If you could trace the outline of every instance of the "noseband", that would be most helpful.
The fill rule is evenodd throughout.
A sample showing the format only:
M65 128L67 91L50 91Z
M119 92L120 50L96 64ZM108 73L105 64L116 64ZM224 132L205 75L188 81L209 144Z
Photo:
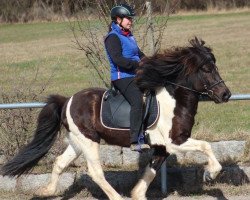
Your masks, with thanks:
M207 95L211 97L215 95L214 94L212 88L221 83L225 83L224 82L222 79L213 84L208 87L205 83L204 86L204 88L206 92L205 91L205 95Z

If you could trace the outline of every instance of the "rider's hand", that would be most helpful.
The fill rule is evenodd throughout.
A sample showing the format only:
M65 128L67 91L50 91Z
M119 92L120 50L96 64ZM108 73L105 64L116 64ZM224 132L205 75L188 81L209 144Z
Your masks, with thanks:
M148 59L149 58L145 56L140 60L139 65L139 67L143 66Z

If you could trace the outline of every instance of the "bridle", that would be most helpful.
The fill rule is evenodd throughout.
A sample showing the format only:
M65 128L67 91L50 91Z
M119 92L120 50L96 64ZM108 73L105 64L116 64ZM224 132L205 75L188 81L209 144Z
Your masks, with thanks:
M206 95L211 97L215 96L214 95L212 88L221 83L225 83L224 82L223 80L220 80L215 83L209 86L209 88L205 83L204 86L204 90L206 91L201 92L197 90L193 89L190 88L179 84L174 83L170 81L166 81L166 83L179 87L185 89L189 91L191 91L198 94L202 95Z
M204 80L200 75L199 77L202 82L203 82L204 90L205 91L201 91L203 92L187 87L179 84L174 83L170 81L166 81L165 83L169 84L185 89L189 91L191 91L200 95L206 95L210 97L213 97L214 95L214 93L212 89L214 87L217 85L221 84L219 83L223 83L225 82L221 79L213 84L208 86L203 80Z

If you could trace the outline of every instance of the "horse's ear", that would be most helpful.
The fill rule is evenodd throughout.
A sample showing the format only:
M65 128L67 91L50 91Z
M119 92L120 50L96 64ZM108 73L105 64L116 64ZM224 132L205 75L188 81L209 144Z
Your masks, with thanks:
M195 36L194 38L189 41L189 42L193 47L197 47L204 46L205 45L205 41L201 39L197 39L199 38Z
M200 42L201 46L204 46L205 45L205 41L201 39Z

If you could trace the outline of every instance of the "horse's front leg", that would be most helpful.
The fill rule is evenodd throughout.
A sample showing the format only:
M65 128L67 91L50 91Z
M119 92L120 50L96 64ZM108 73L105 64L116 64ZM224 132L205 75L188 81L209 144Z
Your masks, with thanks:
M173 144L168 146L172 149L168 149L168 151L172 153L179 152L198 151L200 151L207 155L208 159L208 163L205 167L205 170L203 178L204 181L209 181L215 179L219 173L221 171L222 167L216 158L212 150L211 146L208 142L200 140L197 140L189 138L187 141L179 146Z
M132 200L142 200L147 199L146 196L146 192L151 182L152 182L156 175L156 173L160 168L162 164L165 160L169 154L166 153L166 149L165 146L155 146L154 149L154 153L152 158L148 166L147 166L143 176L136 185L133 189L131 194L132 198Z

